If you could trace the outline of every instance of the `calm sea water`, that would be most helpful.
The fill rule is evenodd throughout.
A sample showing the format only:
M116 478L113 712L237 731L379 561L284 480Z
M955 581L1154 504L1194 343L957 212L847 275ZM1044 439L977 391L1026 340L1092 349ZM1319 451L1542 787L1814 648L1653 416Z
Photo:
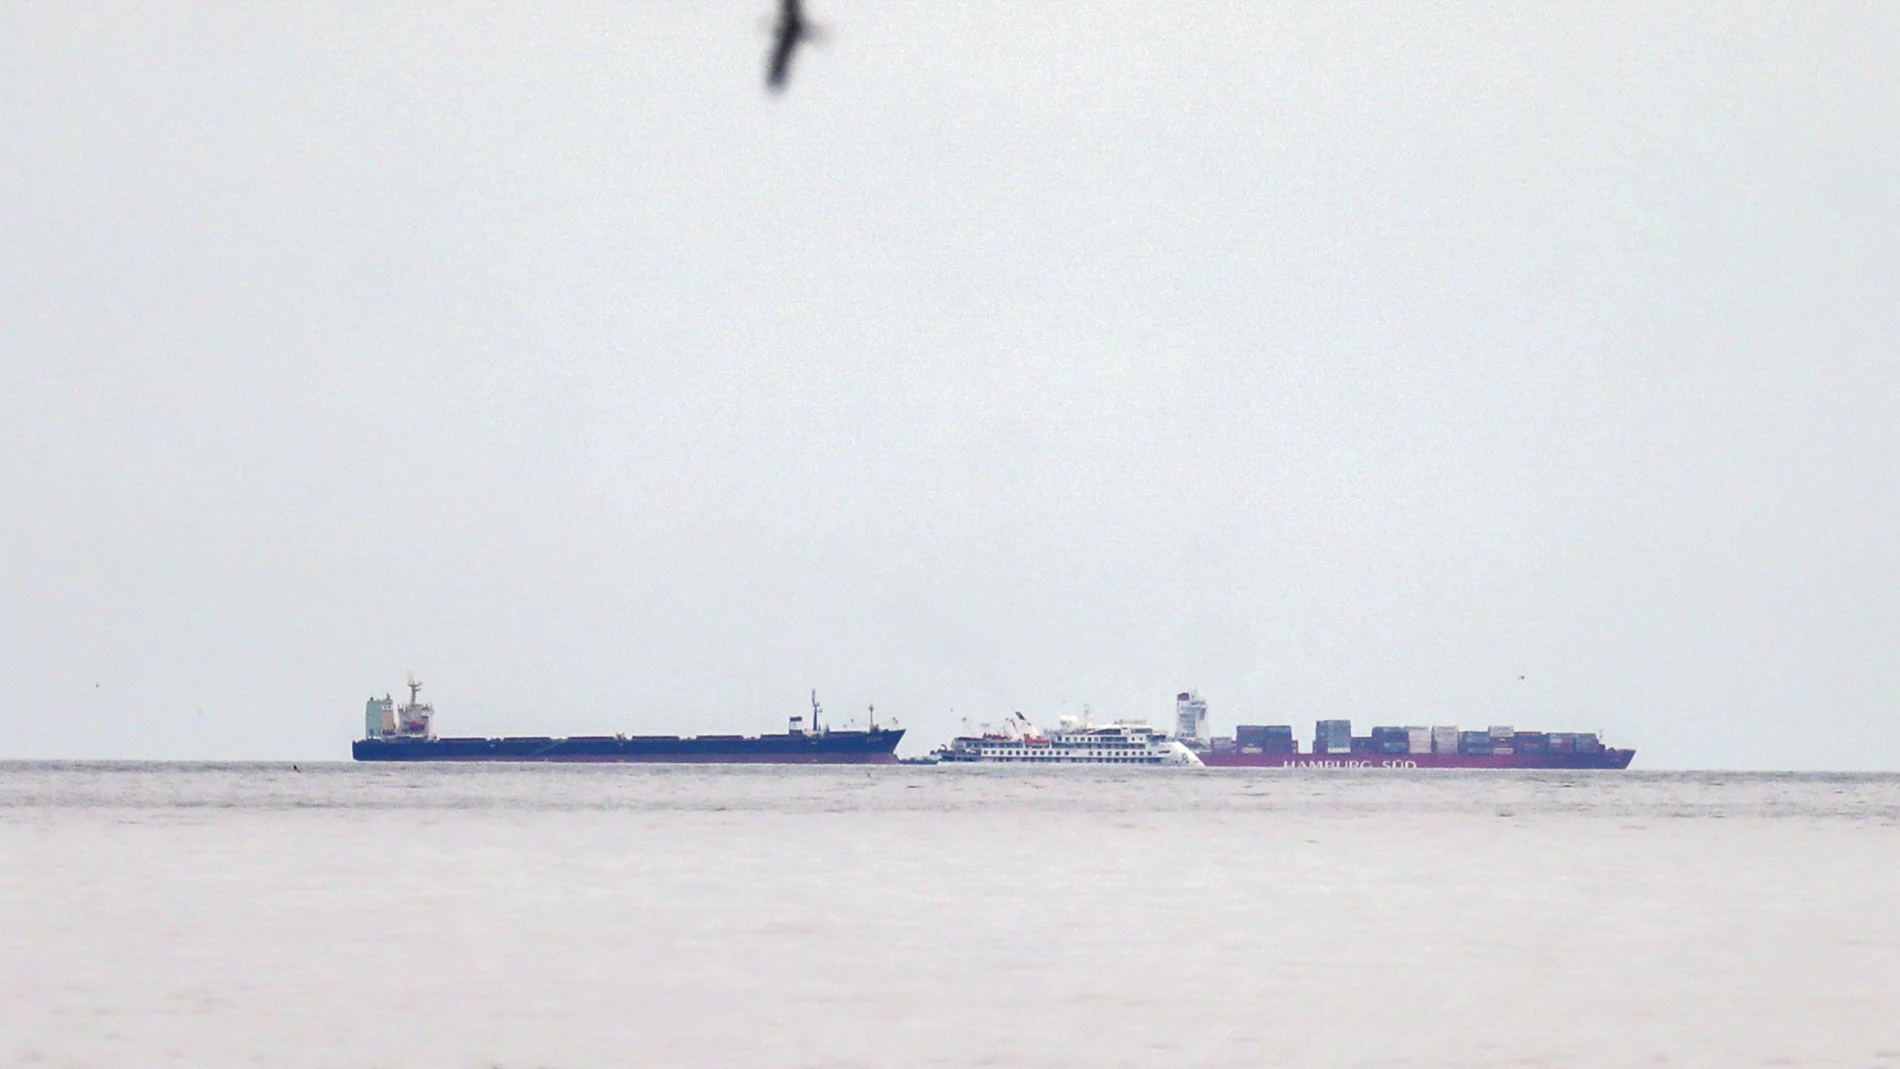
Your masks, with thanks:
M1373 1066L1900 1065L1900 777L891 768L425 767L0 764L0 1064L11 1066L527 1067L654 1066Z

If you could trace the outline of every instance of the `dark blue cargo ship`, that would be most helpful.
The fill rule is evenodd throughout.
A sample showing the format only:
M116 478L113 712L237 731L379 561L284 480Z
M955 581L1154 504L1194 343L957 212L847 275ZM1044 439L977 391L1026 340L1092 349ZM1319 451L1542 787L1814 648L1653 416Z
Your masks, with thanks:
M905 730L878 727L872 718L868 730L832 730L819 725L820 709L814 693L810 727L801 716L791 718L787 733L759 735L639 736L614 735L565 737L439 738L432 733L433 707L417 701L421 683L410 679L410 702L398 708L392 698L370 699L366 707L366 737L353 743L353 758L359 761L476 761L758 763L896 763L894 751Z

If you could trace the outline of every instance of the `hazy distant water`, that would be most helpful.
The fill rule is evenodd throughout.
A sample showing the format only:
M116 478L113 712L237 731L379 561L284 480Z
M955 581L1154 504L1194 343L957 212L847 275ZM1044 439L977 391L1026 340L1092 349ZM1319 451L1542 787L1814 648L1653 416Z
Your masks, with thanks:
M62 766L0 764L0 1064L11 1066L575 1067L614 1066L1900 1065L1900 777L1622 774L1337 774L1224 770L804 769L618 767Z

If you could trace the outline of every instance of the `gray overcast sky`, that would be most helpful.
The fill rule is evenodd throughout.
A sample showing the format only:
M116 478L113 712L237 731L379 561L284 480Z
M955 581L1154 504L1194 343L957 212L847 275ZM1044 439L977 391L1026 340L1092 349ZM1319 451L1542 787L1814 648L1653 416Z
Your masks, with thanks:
M1315 720L1597 729L1639 749L1638 767L1900 768L1900 680L1900 5L1365 5L813 2L830 39L803 54L782 100L761 91L767 2L646 2L10 4L0 30L0 757L343 758L364 701L420 674L447 734L777 730L815 684L839 721L871 702L913 730L907 753L1005 711L1168 717L1176 689L1201 688L1217 725Z

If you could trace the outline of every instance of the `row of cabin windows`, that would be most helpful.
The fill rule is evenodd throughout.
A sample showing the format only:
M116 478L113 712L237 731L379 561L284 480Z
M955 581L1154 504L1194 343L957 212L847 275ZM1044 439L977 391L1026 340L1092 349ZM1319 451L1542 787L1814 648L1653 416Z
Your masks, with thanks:
M1144 744L1128 743L1112 743L1089 745L1079 745L1063 743L1057 743L1060 748L1068 752L1083 751L1142 749L1146 748Z
M1129 749L1129 747L1111 748L1087 747L1064 747L1057 749L1035 749L1019 748L997 749L984 749L983 753L1088 753L1093 754L1106 752L1112 755L1119 751Z
M1026 754L1013 751L1007 752L1001 751L985 750L981 752L983 756L994 757L1000 760L1023 761L1048 761L1064 759L1050 753L1036 753ZM1148 759L1148 755L1124 754L1100 755L1099 759L1115 761L1138 761Z

